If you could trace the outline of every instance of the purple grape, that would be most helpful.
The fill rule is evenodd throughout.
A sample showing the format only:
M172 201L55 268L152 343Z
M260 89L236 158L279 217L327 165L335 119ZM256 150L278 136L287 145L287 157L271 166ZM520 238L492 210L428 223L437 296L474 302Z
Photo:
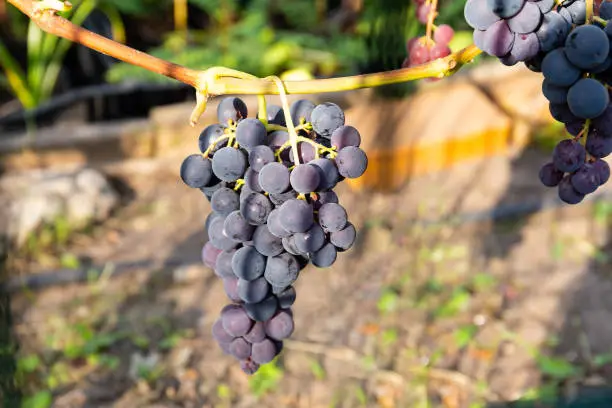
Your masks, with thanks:
M571 173L575 171L584 164L586 157L586 151L581 144L571 139L567 139L558 143L553 152L553 163L558 170L565 173Z
M318 216L320 225L325 232L334 232L342 230L347 224L347 213L345 209L339 204L333 203L329 203L322 206L319 210Z
M525 2L521 10L514 16L508 20L508 26L514 33L521 34L526 34L533 33L539 26L542 19L542 14L539 8L536 4L529 2Z
M501 20L494 23L483 32L483 51L490 55L500 57L509 54L514 43L515 37L505 20Z
M203 247L202 252L202 262L211 269L215 269L217 259L219 255L222 251L214 246L211 242L207 242Z
M277 256L268 258L264 275L267 281L272 285L278 287L287 287L292 285L297 280L300 269L299 265L295 257L288 253L285 252Z
M270 257L278 255L283 252L283 248L281 239L271 233L266 223L257 227L253 236L253 242L255 247L258 252L265 256Z
M318 170L320 178L320 184L317 190L320 191L329 190L335 187L339 180L340 175L337 167L333 160L325 159L325 158L321 158L312 161L307 164L313 166Z
M239 194L231 188L222 187L216 191L212 196L211 200L211 204L212 210L224 216L226 216L235 211L239 209Z
M346 125L340 127L333 132L331 136L331 146L336 147L337 150L340 150L345 147L350 146L359 147L361 143L361 138L360 134L357 129L352 126Z
M180 169L180 176L185 184L192 188L201 188L207 186L211 180L213 175L213 167L211 161L200 154L194 154L187 157L183 162Z
M309 230L303 233L298 233L294 234L293 241L297 250L301 253L309 253L318 251L325 243L326 241L325 233L321 227L315 223Z
M241 215L252 225L261 225L265 224L269 214L272 210L272 204L266 196L262 194L254 192L248 192L242 198L241 196L240 211Z
M314 167L307 164L299 164L291 171L290 178L290 183L293 189L299 193L306 194L316 191L320 183L320 176L318 170Z
M235 338L230 344L230 348L229 348L231 355L240 360L248 359L251 355L251 348L252 348L251 344L242 338Z
M224 290L227 296L231 301L240 303L241 299L238 293L237 285L238 283L238 279L234 277L229 277L223 279Z
M336 261L337 255L337 251L334 245L330 243L325 245L319 250L311 255L311 261L314 266L321 268L325 268L329 267Z
M344 251L350 249L353 245L355 241L356 237L356 230L354 226L349 222L342 230L335 232L330 233L330 242L337 248Z
M216 341L220 343L231 343L235 337L226 332L223 326L220 318L215 321L212 327L212 334Z
M264 277L260 277L260 278L250 281L239 279L237 285L237 293L239 298L246 303L256 303L260 302L266 298L270 290L270 286Z
M224 224L224 232L227 237L237 242L243 242L251 240L256 227L250 224L242 215L239 211L234 211L228 215L225 219Z
M500 20L500 17L494 14L490 8L488 7L487 0L467 0L464 10L464 16L466 21L472 28L480 30L485 30L491 26L494 23Z
M285 230L282 226L279 219L279 215L280 213L278 209L274 209L270 214L268 218L267 226L271 234L279 238L287 237L292 234Z
M571 204L578 204L583 200L585 196L575 190L572 184L569 176L565 176L559 184L558 189L559 198L566 203Z
M214 270L216 275L222 278L234 278L235 276L233 272L232 265L232 260L236 250L232 249L233 250L225 251L221 252L217 258Z
M238 305L226 305L221 312L221 318L223 327L228 334L235 337L243 336L249 332L254 322L249 317L247 313L243 307Z
M215 153L212 160L212 169L214 173L220 180L228 182L233 182L243 177L247 167L247 160L245 155L241 150L230 147L224 147Z
M269 163L264 166L259 173L259 182L261 186L266 192L279 194L284 192L290 187L290 176L287 167L282 164L277 162Z
M239 122L236 128L236 139L240 146L248 150L250 150L257 146L262 145L267 142L267 132L266 128L260 120L252 118L248 118Z
M335 130L344 125L345 121L345 116L343 110L337 105L331 102L327 102L318 105L314 108L311 114L311 122L315 132L321 136L329 139Z
M289 232L294 233L306 232L312 225L314 221L312 206L302 200L292 199L282 204L279 208L279 220L283 228L284 229Z
M257 251L254 247L249 246L245 246L238 249L232 259L232 266L234 273L238 278L246 280L254 280L263 275L266 265L266 257Z
M237 122L241 119L247 118L248 114L248 110L246 104L240 98L234 97L227 97L221 100L217 108L217 119L221 124L225 124L231 122Z
M265 364L271 362L277 354L277 349L275 343L269 339L265 339L258 343L254 343L252 346L252 360L259 364Z
M255 321L260 321L264 322L271 318L277 312L278 308L278 301L275 296L271 295L265 299L261 302L257 303L249 303L244 305L244 308L249 317Z
M224 226L225 218L215 218L211 223L208 232L209 237L212 244L217 248L228 251L236 247L239 244L226 236L224 230Z
M570 178L571 183L575 190L579 193L585 195L593 193L600 185L600 180L598 175L598 171L591 165L587 163L580 167L577 171L572 174Z
M563 178L564 173L556 169L556 168L552 162L544 165L541 169L539 175L541 181L544 186L550 187L554 187L558 185Z
M275 159L273 150L269 147L264 145L259 145L250 150L248 160L250 166L253 171L258 172L267 164L275 161Z
M348 146L339 151L335 159L336 164L339 172L343 177L352 178L359 178L365 171L368 164L368 160L364 151L357 147L352 146Z
M593 167L597 173L601 185L605 184L610 178L610 167L607 162L604 161L600 159L596 159L592 164Z
M198 144L201 152L204 153L214 142L225 134L223 125L218 124L213 124L206 127L201 133L199 137ZM220 147L216 145L217 149Z
M612 153L612 138L605 138L601 136L599 132L595 132L591 131L593 132L589 132L585 146L587 152L592 156L596 158L604 158Z
M265 330L268 337L277 340L283 340L290 337L294 330L294 321L292 315L285 311L286 310L282 310L269 320L264 323Z
M241 368L243 372L249 375L253 375L257 372L259 368L259 364L255 362L250 359L246 360L244 360L240 362Z
M256 321L250 331L244 337L243 335L244 339L251 343L257 343L263 341L266 337L264 323L260 321Z

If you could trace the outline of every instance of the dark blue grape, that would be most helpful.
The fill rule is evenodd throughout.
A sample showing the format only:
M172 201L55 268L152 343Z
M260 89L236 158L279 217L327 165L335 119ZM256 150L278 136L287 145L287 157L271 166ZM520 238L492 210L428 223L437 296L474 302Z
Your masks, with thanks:
M290 178L290 183L292 188L299 193L306 194L316 191L320 183L320 175L318 169L307 164L299 164L291 171Z
M572 113L578 117L586 119L590 119L595 118L603 113L606 109L609 103L609 95L607 90L601 82L591 78L583 78L576 82L568 91L568 105Z
M572 123L579 122L582 120L575 115L574 115L567 104L557 104L551 103L549 106L552 117L556 120L563 123Z
M600 186L600 181L597 170L593 166L588 163L583 164L577 171L572 174L570 178L571 183L575 190L579 193L585 195L593 193Z
M601 136L599 132L594 132L589 132L585 146L587 152L592 156L596 158L604 158L608 156L612 153L612 138L608 137L606 138Z
M322 206L319 210L318 215L319 223L325 232L334 232L342 230L347 224L347 213L345 209L339 204L333 203L329 203Z
M238 122L238 120L246 118L248 115L248 110L246 104L240 98L234 97L227 97L220 101L217 110L217 119L221 124L225 124L229 122Z
M248 150L260 145L264 145L267 140L267 131L262 122L257 119L251 118L247 118L238 123L236 130L236 139L240 145Z
M225 128L219 124L213 124L206 127L201 133L199 137L198 143L200 151L203 153L208 149L210 145L225 134L224 131ZM216 147L218 150L219 146Z
M542 72L547 81L552 85L567 87L572 85L580 79L582 73L581 70L571 63L567 57L563 48L559 48L546 55L542 62Z
M254 247L246 246L238 249L232 259L232 268L234 273L238 278L249 281L257 279L264 274L266 265L266 257L257 251Z
M576 191L572 185L570 178L570 176L565 176L559 184L558 189L558 194L560 199L566 203L571 204L578 204L583 200L585 196Z
M250 281L239 279L237 283L237 292L240 299L246 303L256 303L260 302L266 298L270 290L270 285L263 276L254 280Z
M302 200L293 199L285 202L279 208L279 220L283 228L288 232L295 233L306 232L312 225L314 221L312 206Z
M350 125L346 125L340 127L333 132L331 136L331 146L336 147L337 150L341 150L343 148L347 146L352 146L359 147L361 143L361 138L360 134L357 129Z
M257 227L253 236L253 242L255 247L258 252L265 256L270 257L278 255L283 252L283 248L281 239L276 236L272 234L268 228L267 224L264 224Z
M328 102L317 105L311 113L311 122L315 132L321 136L329 139L334 131L345 124L345 118L344 111L337 105L331 102Z
M266 109L267 119L269 124L273 124L282 126L286 126L284 112L281 106L275 105L267 105Z
M565 52L570 62L579 68L587 70L595 67L604 62L608 55L610 47L610 43L607 36L603 30L592 25L584 25L575 28L568 36L565 43Z
M307 123L311 121L311 114L315 107L314 103L308 100L302 99L303 100L298 100L291 104L290 109L290 115L292 119L293 124L296 126L304 122Z
M602 19L607 20L608 20L612 19L612 2L606 1L602 1L599 7L599 15Z
M212 168L215 175L223 181L232 182L242 178L247 168L247 161L244 153L237 149L230 147L224 147L215 153L212 160Z
M272 149L267 146L261 145L257 146L250 150L248 160L250 166L253 171L257 172L261 171L262 167L269 163L274 162L274 153Z
M601 185L605 184L610 178L610 167L607 162L604 161L600 159L596 159L592 164L599 178L600 182Z
M325 233L321 227L317 224L313 224L313 226L307 231L303 233L298 233L294 234L293 241L297 250L301 253L309 253L318 251L325 243L326 241Z
M207 186L211 180L213 175L213 169L211 161L199 154L194 154L187 157L182 163L180 171L180 176L184 183L193 188L201 188Z
M210 225L208 231L208 235L211 243L217 248L228 251L236 247L238 244L237 242L231 239L225 234L224 227L225 218L221 217L213 220Z
M272 285L276 287L289 287L297 280L300 269L299 265L295 257L288 253L284 252L277 256L268 258L264 275L267 281Z
M279 305L281 309L286 309L290 307L295 303L296 297L296 291L294 287L290 286L277 294Z
M259 173L259 182L261 186L266 192L279 194L284 192L290 187L290 175L287 167L282 164L277 162L269 163L264 166Z
M571 29L571 24L566 21L559 13L553 10L543 15L542 23L536 33L540 43L541 51L548 52L564 44L565 40Z
M340 250L345 251L351 248L355 242L356 236L356 230L354 226L349 221L342 230L335 232L330 233L330 241L334 246Z
M224 222L224 232L227 237L235 241L239 242L243 242L251 240L255 230L255 226L250 225L248 221L241 215L240 211L234 211L227 216Z
M245 304L244 308L249 317L255 321L260 321L264 322L271 318L277 312L278 308L278 301L275 296L271 295L262 301L263 302Z
M242 216L252 225L261 225L265 224L269 214L273 209L272 204L268 198L264 195L256 192L248 192L241 198L240 211Z
M358 178L364 173L367 168L368 162L367 156L364 151L357 147L351 146L347 146L339 151L335 159L338 171L343 177L350 178Z
M551 103L558 104L563 104L567 103L567 95L570 87L563 87L551 84L549 80L544 79L542 86L542 90L543 94Z
M211 200L211 204L212 210L224 216L226 216L233 212L238 210L240 205L239 200L239 194L231 188L222 187L215 192L212 196Z
M319 250L311 255L311 261L314 266L321 268L326 268L331 266L336 261L337 255L337 251L334 245L330 243L325 245Z

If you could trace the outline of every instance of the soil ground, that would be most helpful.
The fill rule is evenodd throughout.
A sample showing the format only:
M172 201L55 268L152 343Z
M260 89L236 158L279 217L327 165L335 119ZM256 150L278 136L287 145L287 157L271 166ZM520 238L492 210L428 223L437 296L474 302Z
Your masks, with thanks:
M359 233L358 243L329 269L306 268L296 285L298 299L294 307L296 330L278 360L249 379L234 360L221 352L210 335L210 327L227 301L220 281L198 259L205 237L203 224L210 207L202 195L181 185L175 171L179 158L124 170L131 198L107 223L75 235L54 255L38 256L17 264L22 273L33 273L53 265L62 254L77 254L82 263L107 266L101 275L87 281L35 291L20 290L11 294L12 333L18 345L16 374L32 404L53 401L53 407L429 407L503 407L507 401L536 400L548 407L551 396L569 401L591 397L605 400L612 377L612 268L609 214L612 207L608 202L586 203L576 210L552 209L499 221L457 222L457 215L524 202L545 203L555 194L538 186L537 171L548 155L530 149L513 159L499 157L457 167L451 171L415 179L394 194L339 188L339 195ZM118 266L136 262L127 273L112 275Z

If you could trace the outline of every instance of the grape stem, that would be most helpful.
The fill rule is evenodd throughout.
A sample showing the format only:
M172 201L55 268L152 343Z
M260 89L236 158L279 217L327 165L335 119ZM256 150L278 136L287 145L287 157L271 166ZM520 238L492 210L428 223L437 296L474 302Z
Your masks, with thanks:
M285 90L285 86L283 82L277 76L271 76L267 78L275 82L279 92L284 115L289 135L289 142L291 146L294 159L294 162L296 166L300 164L298 144L298 136L295 128L293 122L290 112L290 108Z
M225 140L228 140L228 143L232 138L233 134L231 133L222 136L218 138L211 143L203 154L202 154L204 158L208 158L210 154L210 153L217 145ZM228 145L230 144L229 142Z
M315 157L317 160L320 156L320 152L329 153L332 159L338 154L334 148L328 148L325 146L318 143L313 140L306 137L301 136L297 136L297 142L302 142L311 144L315 149ZM280 154L287 148L291 146L291 140L279 147L275 154L278 160L282 161L280 158Z
M193 69L169 62L106 38L74 24L56 13L70 7L68 2L47 0L43 3L31 0L6 0L27 16L44 31L82 45L125 62L174 79L194 87L196 91L196 105L190 118L191 125L195 125L205 110L209 96L229 94L268 95L280 93L280 89L270 80L257 78L253 75L223 67L212 67L202 71ZM287 94L312 94L332 92L339 92L406 82L431 77L439 78L452 75L464 65L470 62L482 52L473 44L444 58L418 66L377 73L334 78L299 81L285 81L283 91ZM53 3L53 8L47 5Z
M434 21L437 16L437 6L438 0L431 0L430 6L430 10L428 14L428 16L426 28L426 36L429 40L433 40L432 37L433 32L434 28Z
M592 0L586 0L586 22L587 24L591 24L593 20L594 14L594 1Z

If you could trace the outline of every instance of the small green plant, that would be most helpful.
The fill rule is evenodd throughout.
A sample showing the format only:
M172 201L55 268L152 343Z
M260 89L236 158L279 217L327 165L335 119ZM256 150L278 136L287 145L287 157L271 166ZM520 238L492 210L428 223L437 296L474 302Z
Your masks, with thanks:
M250 388L254 395L260 397L271 391L276 389L283 376L284 372L277 364L277 358L271 362L260 367L257 373L252 376L249 380Z

